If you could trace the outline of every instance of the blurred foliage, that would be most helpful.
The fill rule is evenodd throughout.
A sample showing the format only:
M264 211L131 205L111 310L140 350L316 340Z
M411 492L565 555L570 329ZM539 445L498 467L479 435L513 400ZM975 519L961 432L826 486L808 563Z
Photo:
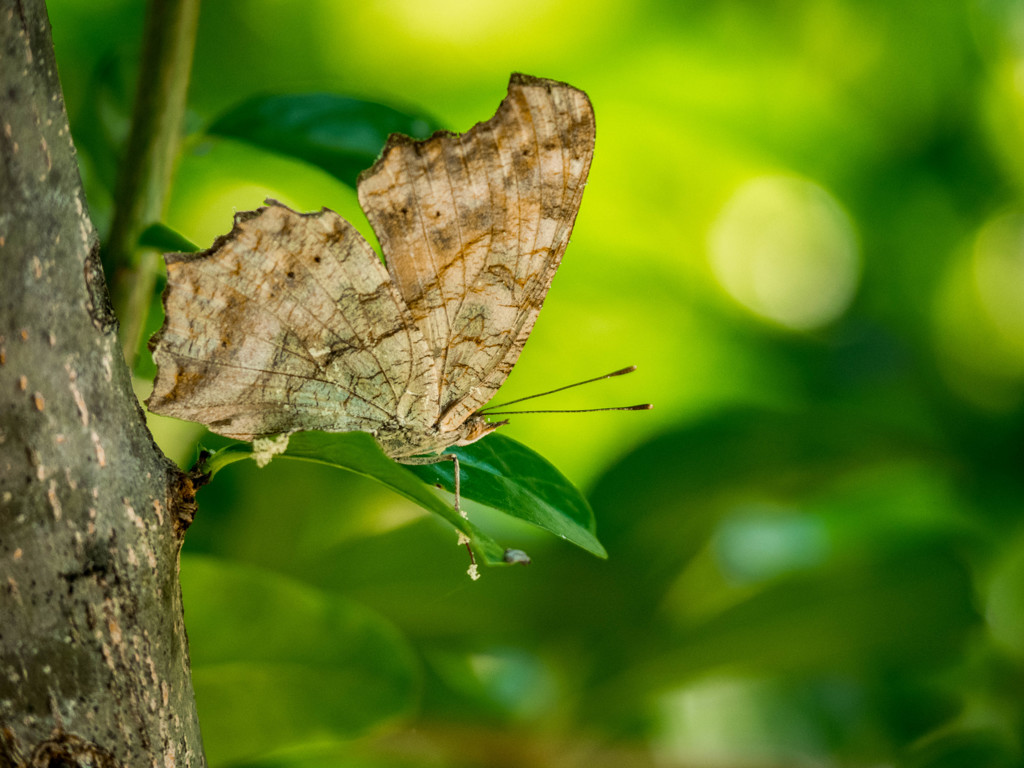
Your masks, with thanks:
M822 766L992 767L1024 763L1024 100L1024 6L1017 0L716 0L525 0L500 4L447 0L279 1L217 0L203 7L190 99L191 117L166 225L203 247L230 228L232 214L273 197L299 209L334 208L372 238L350 187L298 150L213 135L207 129L249 99L307 94L363 99L461 131L492 114L513 70L565 80L589 92L598 121L597 153L573 239L529 345L500 397L508 400L636 362L639 374L560 395L551 406L584 408L651 400L652 413L519 417L501 430L549 459L587 492L609 560L602 560L472 504L471 520L534 557L531 567L489 571L472 584L450 530L367 478L301 462L237 463L203 491L181 566L204 740L214 766ZM92 213L102 228L109 221L111 182L128 121L144 6L136 0L49 0L58 60ZM171 456L189 464L198 434L192 425L154 420L153 431Z

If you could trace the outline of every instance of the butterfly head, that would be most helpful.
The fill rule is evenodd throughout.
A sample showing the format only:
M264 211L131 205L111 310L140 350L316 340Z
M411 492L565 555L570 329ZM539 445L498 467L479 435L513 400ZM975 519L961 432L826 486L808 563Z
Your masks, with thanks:
M474 413L463 423L459 430L459 438L454 444L457 446L463 446L471 444L502 426L508 423L508 419L495 422L488 422L484 414L478 413Z

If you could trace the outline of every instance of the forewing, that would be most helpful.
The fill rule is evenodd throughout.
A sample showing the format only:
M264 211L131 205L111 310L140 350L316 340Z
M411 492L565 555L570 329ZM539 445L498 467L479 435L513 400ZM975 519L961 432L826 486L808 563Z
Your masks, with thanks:
M566 246L578 210L592 156L595 133L594 115L586 94L564 83L514 74L507 95L493 118L460 135L442 132L422 142L393 134L376 164L359 178L359 198L381 244L387 267L425 337L436 362L442 431L453 429L490 398L507 377L529 335Z
M425 342L381 262L354 227L330 210L304 216L270 200L267 207L236 215L233 231L199 254L169 254L164 324L151 343L158 372L148 407L155 413L201 422L217 433L240 439L306 429L373 432L385 425L432 425L437 417L436 379Z

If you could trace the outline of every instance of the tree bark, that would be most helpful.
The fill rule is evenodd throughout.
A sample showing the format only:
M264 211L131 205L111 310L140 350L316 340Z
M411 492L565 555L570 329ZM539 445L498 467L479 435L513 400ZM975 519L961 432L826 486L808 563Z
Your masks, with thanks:
M179 545L195 510L192 484L153 444L123 360L98 255L98 241L87 212L56 69L48 20L43 0L0 0L0 335L0 766L205 766L192 690L178 576Z

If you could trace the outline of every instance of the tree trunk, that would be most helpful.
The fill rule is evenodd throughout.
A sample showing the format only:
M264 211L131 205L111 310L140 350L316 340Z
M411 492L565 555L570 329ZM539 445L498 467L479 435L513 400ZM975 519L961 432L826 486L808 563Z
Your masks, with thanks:
M194 704L178 579L180 541L195 509L192 484L152 443L122 358L98 255L98 241L87 212L56 69L48 21L43 0L0 0L0 313L0 766L200 766L205 765Z

